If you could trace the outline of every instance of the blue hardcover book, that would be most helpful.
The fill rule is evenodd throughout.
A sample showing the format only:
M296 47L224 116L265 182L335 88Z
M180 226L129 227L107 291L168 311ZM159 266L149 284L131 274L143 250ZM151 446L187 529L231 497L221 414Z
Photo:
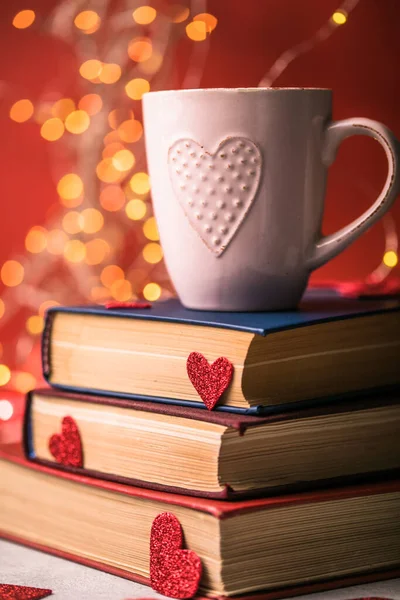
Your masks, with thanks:
M258 414L297 407L301 403L308 405L400 384L400 299L363 300L343 299L333 293L309 292L296 311L246 313L197 311L185 309L176 299L155 303L149 308L108 308L101 306L71 307L54 307L48 311L43 338L43 368L46 379L53 386L64 390L154 401L201 408Z

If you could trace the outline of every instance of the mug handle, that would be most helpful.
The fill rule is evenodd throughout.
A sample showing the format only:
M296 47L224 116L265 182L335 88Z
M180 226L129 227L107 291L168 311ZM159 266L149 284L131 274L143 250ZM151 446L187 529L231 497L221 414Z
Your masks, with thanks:
M353 135L362 135L372 137L381 144L388 160L388 175L382 191L372 206L359 217L349 224L333 234L323 237L315 244L307 263L308 269L313 270L321 266L341 252L385 214L389 210L397 196L400 185L399 163L396 148L397 141L392 132L381 123L366 118L352 118L330 123L325 130L325 138L323 143L322 160L324 165L329 166L333 163L338 147L343 140Z

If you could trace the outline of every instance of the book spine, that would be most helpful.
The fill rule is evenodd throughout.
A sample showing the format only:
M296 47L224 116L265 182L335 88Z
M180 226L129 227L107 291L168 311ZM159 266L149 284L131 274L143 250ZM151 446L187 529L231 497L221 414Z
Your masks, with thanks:
M53 321L56 313L51 311L46 314L44 329L42 335L41 347L42 365L42 369L43 375L46 381L49 382L51 375L51 355L50 346L52 330Z

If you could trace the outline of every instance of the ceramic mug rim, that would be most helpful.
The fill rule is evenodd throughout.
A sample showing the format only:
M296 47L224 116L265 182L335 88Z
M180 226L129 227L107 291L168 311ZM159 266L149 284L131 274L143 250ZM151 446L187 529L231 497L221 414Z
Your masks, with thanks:
M308 87L247 87L230 88L195 88L183 89L161 90L150 91L144 94L143 98L148 96L177 94L182 95L190 94L199 95L203 93L225 93L229 94L236 93L276 93L280 92L283 93L292 93L307 92L328 94L332 94L332 89L328 88Z

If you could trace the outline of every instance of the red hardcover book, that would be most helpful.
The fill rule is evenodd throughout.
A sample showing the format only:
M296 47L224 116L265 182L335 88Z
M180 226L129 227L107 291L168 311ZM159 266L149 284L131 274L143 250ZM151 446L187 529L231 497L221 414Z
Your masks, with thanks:
M72 394L49 389L31 391L26 408L25 437L25 453L32 460L46 465L81 473L83 467L85 474L118 482L198 496L221 498L238 498L320 488L373 477L388 478L400 473L400 394L396 394L360 399L261 417L206 411L185 407L148 402ZM64 418L72 418L77 428L82 454L79 469L61 459L49 444L54 435L62 435Z
M270 498L231 502L191 497L113 483L53 469L30 462L18 455L3 451L0 455L0 530L2 536L142 583L149 583L150 539L153 520L165 511L174 514L182 526L185 547L199 556L204 567L198 594L214 597L245 595L249 598L275 598L397 576L400 571L400 481L351 486L310 493L293 494Z

